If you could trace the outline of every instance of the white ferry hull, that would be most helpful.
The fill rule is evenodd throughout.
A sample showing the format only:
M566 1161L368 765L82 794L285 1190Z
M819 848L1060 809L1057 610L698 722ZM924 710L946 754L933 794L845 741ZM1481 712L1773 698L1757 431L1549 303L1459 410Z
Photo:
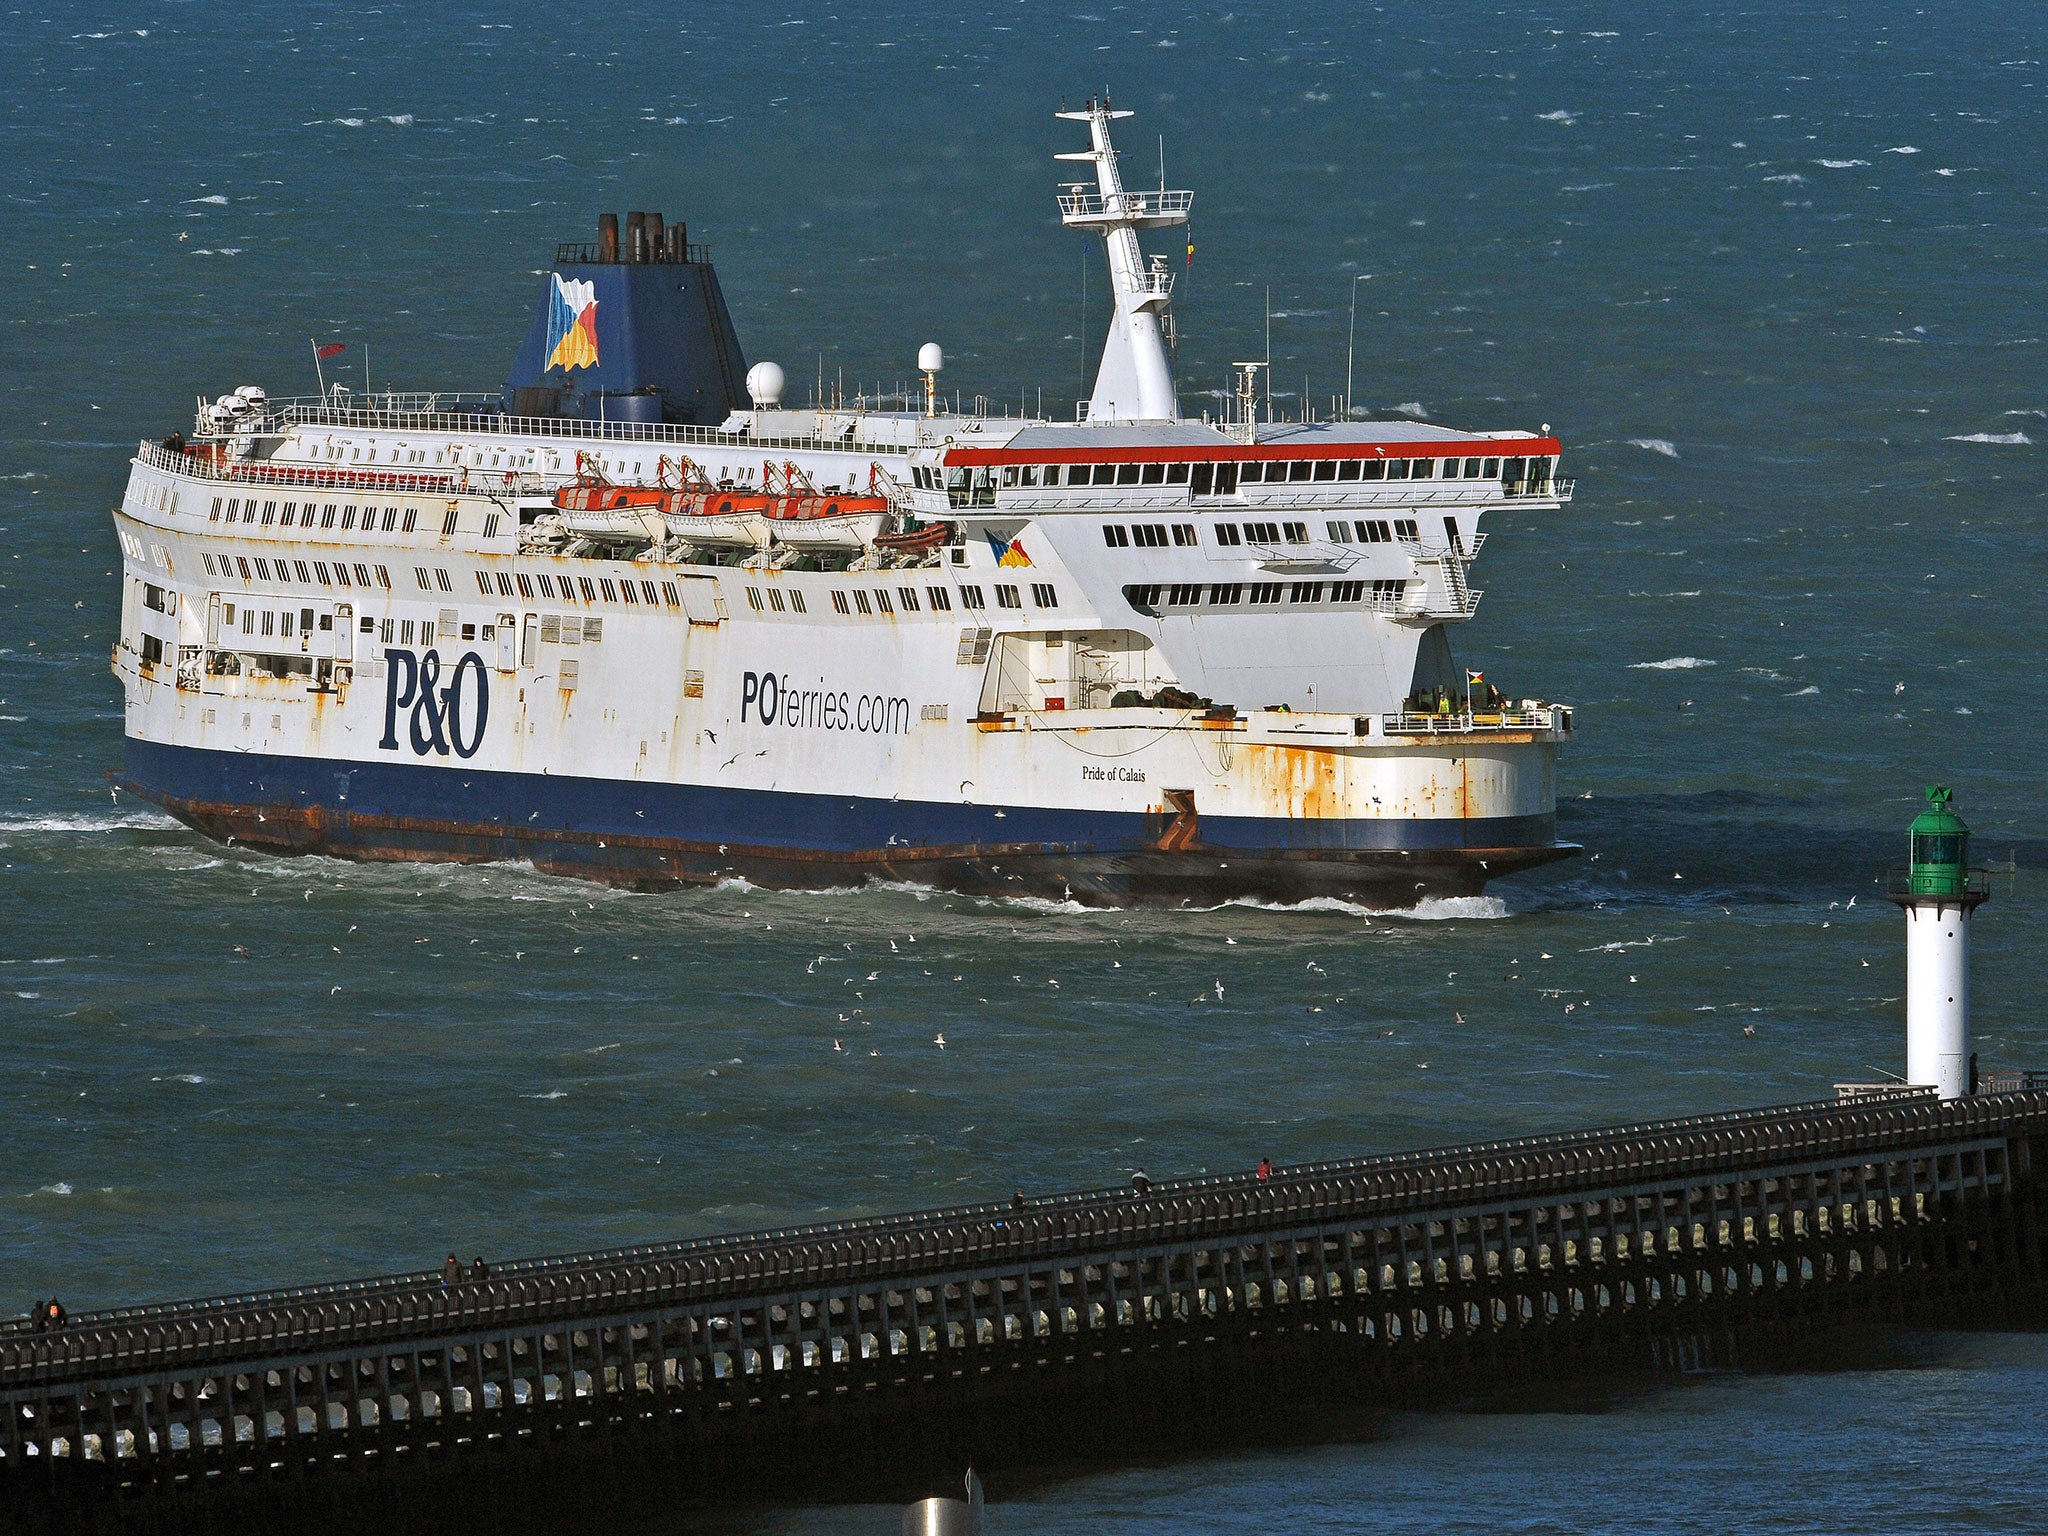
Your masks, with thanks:
M1477 894L1491 878L1567 856L1549 812L1432 818L1300 818L1185 815L1169 804L1118 811L911 801L390 764L342 764L304 758L166 746L131 739L118 782L210 837L275 852L400 861L526 862L543 871L647 889L743 880L769 888L811 889L895 881L972 894L1037 896L1106 905L1332 898L1379 908L1411 905L1425 897Z

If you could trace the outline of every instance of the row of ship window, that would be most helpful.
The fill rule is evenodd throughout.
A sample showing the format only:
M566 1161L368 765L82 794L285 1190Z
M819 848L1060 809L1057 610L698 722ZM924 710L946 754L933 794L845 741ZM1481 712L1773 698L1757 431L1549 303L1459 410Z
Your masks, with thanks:
M896 612L920 613L927 603L932 613L952 612L953 599L948 587L936 585L925 586L922 598L917 586L898 586L893 596L888 588L832 590L830 595L834 611L843 616L895 616ZM756 611L807 613L805 597L799 589L747 587L749 606ZM1022 591L1018 585L999 583L994 586L998 609L1021 610L1024 606ZM987 604L982 586L964 582L958 588L962 609L985 612ZM1042 609L1057 608L1059 599L1054 584L1033 582L1030 587L1033 606Z
M1166 524L1103 524L1104 543L1110 548L1141 547L1196 546L1200 543L1197 525L1188 523ZM1214 524L1214 537L1219 546L1302 544L1311 542L1307 523L1299 521L1222 523ZM1416 541L1419 531L1415 519L1360 520L1329 520L1323 524L1329 541L1340 544Z
M1132 609L1155 616L1161 608L1185 608L1203 606L1205 597L1208 606L1277 605L1284 601L1296 604L1353 604L1369 601L1377 608L1399 603L1408 583L1397 579L1280 582L1158 583L1128 584L1121 591Z
M338 503L303 502L215 496L212 503L209 521L255 523L266 526L379 531L380 508ZM418 509L388 505L381 508L381 532L416 532ZM454 535L458 513L451 507L443 514L442 537ZM496 514L487 519L486 537L495 535Z
M537 585L541 597L589 603L601 601L677 609L685 607L677 583L640 578L576 577L543 573L494 573L480 572L475 575L480 594L533 599Z
M207 573L232 579L238 576L243 582L255 581L347 588L392 588L387 566L332 561L221 555L205 552L202 556ZM441 590L450 590L446 572L440 572Z
M288 639L333 628L336 616L309 608L272 610L231 602L223 605L224 633L239 629L243 635ZM359 621L360 633L377 636L381 644L407 646L431 644L436 638L471 640L479 639L479 624L461 622L458 609L440 609L437 618L414 620L362 616ZM603 619L596 616L540 614L539 639L544 642L570 644L601 643ZM496 625L481 624L481 639L488 641L495 637Z
M1005 488L1187 485L1191 496L1235 495L1240 486L1252 484L1429 480L1497 480L1511 492L1547 481L1554 471L1554 457L1448 457L1260 460L1247 462L1058 464L968 468L911 467L912 482L921 489L947 491L954 505L990 504L998 483Z

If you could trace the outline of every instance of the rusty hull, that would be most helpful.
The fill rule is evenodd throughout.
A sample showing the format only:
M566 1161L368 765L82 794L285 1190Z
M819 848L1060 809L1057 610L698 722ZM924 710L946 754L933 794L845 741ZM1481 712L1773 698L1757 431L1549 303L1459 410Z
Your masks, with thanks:
M971 896L1032 896L1102 907L1133 905L1210 906L1236 898L1289 903L1324 897L1382 909L1403 909L1428 898L1478 895L1490 880L1576 855L1576 845L1397 850L1311 849L1262 852L1204 847L1191 803L1171 801L1150 818L1151 847L1105 852L1026 843L863 850L803 850L784 846L694 842L665 837L504 826L334 811L322 806L217 804L167 794L120 773L108 778L208 837L269 852L388 862L525 863L542 872L648 892L742 880L772 890L812 890L903 882Z

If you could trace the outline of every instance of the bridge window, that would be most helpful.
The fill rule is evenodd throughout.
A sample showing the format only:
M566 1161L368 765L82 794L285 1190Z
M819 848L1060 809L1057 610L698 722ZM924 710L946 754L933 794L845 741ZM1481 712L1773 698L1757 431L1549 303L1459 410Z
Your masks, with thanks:
M217 496L213 498L209 517L210 521L220 521L223 505L223 499Z
M750 607L757 611L762 611L764 607L763 595L759 589L749 586L746 590L747 599Z
M893 608L890 594L886 588L877 588L873 595L877 610L883 615L893 617Z
M979 585L963 584L959 588L963 608L969 610L981 610L985 608L984 593Z
M404 509L402 521L402 531L406 533L413 533L416 527L417 509L410 507Z
M1117 466L1117 474L1116 483L1120 485L1127 485L1139 483L1140 478L1141 466L1137 464L1124 464Z
M1209 588L1209 602L1214 606L1226 606L1238 603L1242 595L1242 585L1237 583L1214 583Z
M1266 466L1260 462L1247 462L1239 466L1239 478L1241 483L1259 483L1263 481Z
M1412 519L1396 519L1393 523L1393 531L1396 539L1412 542L1418 539L1417 522Z
M475 574L479 590L482 595L489 596L493 594L489 574L480 571Z
M1166 547L1168 542L1167 528L1163 525L1136 524L1132 526L1136 544L1140 547Z
M1360 478L1361 466L1358 460L1344 460L1339 463L1336 478L1341 481L1354 481Z
M1352 526L1349 521L1338 520L1326 523L1326 532L1330 541L1337 543L1352 543Z
M386 590L390 590L391 584L388 568L380 564L375 567L377 583L380 587Z
M1311 477L1313 466L1309 460L1295 460L1288 467L1287 479L1292 482L1308 481Z
M999 607L1007 609L1018 609L1022 607L1019 589L1015 585L997 584L995 589Z
M805 599L803 593L799 590L792 590L789 595L790 600L793 610L800 615L807 612Z
M1148 485L1155 485L1164 483L1166 465L1156 462L1144 464L1141 468L1140 483Z
M1236 547L1242 543L1238 525L1231 523L1218 523L1214 529L1216 540L1219 546Z
M1282 584L1277 582L1250 583L1249 602L1253 604L1276 604L1281 601Z
M664 601L669 608L681 608L681 602L680 591L673 582L663 582L661 585Z
M1373 481L1385 479L1387 467L1385 460L1373 459L1364 461L1362 465L1361 478L1366 481Z
M1337 477L1337 460L1322 460L1315 463L1313 478L1317 481L1334 481Z
M1334 603L1354 603L1362 600L1365 586L1364 581L1350 580L1333 582L1331 598Z
M770 607L773 611L782 612L786 610L785 597L780 589L769 589L767 595ZM755 607L759 608L759 603L754 594L754 589L748 588L749 596Z
M920 612L920 604L917 589L909 586L905 586L898 589L898 594L902 610L907 613Z
M835 611L844 616L850 616L852 612L846 595L843 591L833 590L831 594L832 601Z
M1034 583L1032 587L1034 602L1038 608L1053 608L1059 606L1055 586L1047 583Z
M947 612L951 610L950 594L945 587L931 586L926 589L930 602L930 607L933 612Z
M1173 543L1177 546L1194 546L1199 543L1195 524L1174 524L1172 528Z
M1312 582L1293 582L1291 593L1291 601L1298 603L1316 603L1323 599L1324 583Z
M1202 597L1203 588L1201 583L1176 583L1170 587L1166 601L1168 606L1187 607L1199 605Z
M1244 525L1244 534L1247 542L1255 544L1277 544L1280 540L1278 524L1269 522L1249 522Z
M582 600L587 603L595 603L598 599L596 591L590 578L586 577L578 577Z
M1128 547L1129 541L1128 531L1122 526L1105 524L1103 530L1106 546L1119 548Z
M868 593L864 590L857 589L852 592L854 604L858 612L864 616L872 616L873 611Z
M599 584L605 601L610 602L618 601L613 580L608 578L599 578Z
M1304 544L1310 541L1305 524L1300 522L1288 522L1283 524L1283 531L1287 542L1294 544Z
M1130 584L1123 587L1123 596L1132 609L1147 616L1156 617L1163 589L1161 584Z
M1429 458L1422 458L1411 461L1410 479L1429 479L1434 477L1436 460Z

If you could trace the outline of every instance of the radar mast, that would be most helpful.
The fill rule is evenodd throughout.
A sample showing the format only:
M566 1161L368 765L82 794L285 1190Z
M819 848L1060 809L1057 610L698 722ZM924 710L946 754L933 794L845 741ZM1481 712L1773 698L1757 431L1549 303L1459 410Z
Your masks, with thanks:
M1175 387L1163 340L1161 319L1170 301L1175 278L1164 256L1145 257L1135 232L1186 224L1193 195L1188 191L1127 191L1123 186L1109 128L1111 120L1131 117L1133 112L1111 110L1106 96L1099 102L1091 99L1082 110L1057 112L1056 117L1089 124L1092 145L1088 151L1058 154L1055 159L1094 163L1097 189L1089 192L1085 182L1067 185L1058 198L1065 227L1098 230L1104 238L1112 284L1113 311L1087 415L1090 421L1167 422L1178 420Z

